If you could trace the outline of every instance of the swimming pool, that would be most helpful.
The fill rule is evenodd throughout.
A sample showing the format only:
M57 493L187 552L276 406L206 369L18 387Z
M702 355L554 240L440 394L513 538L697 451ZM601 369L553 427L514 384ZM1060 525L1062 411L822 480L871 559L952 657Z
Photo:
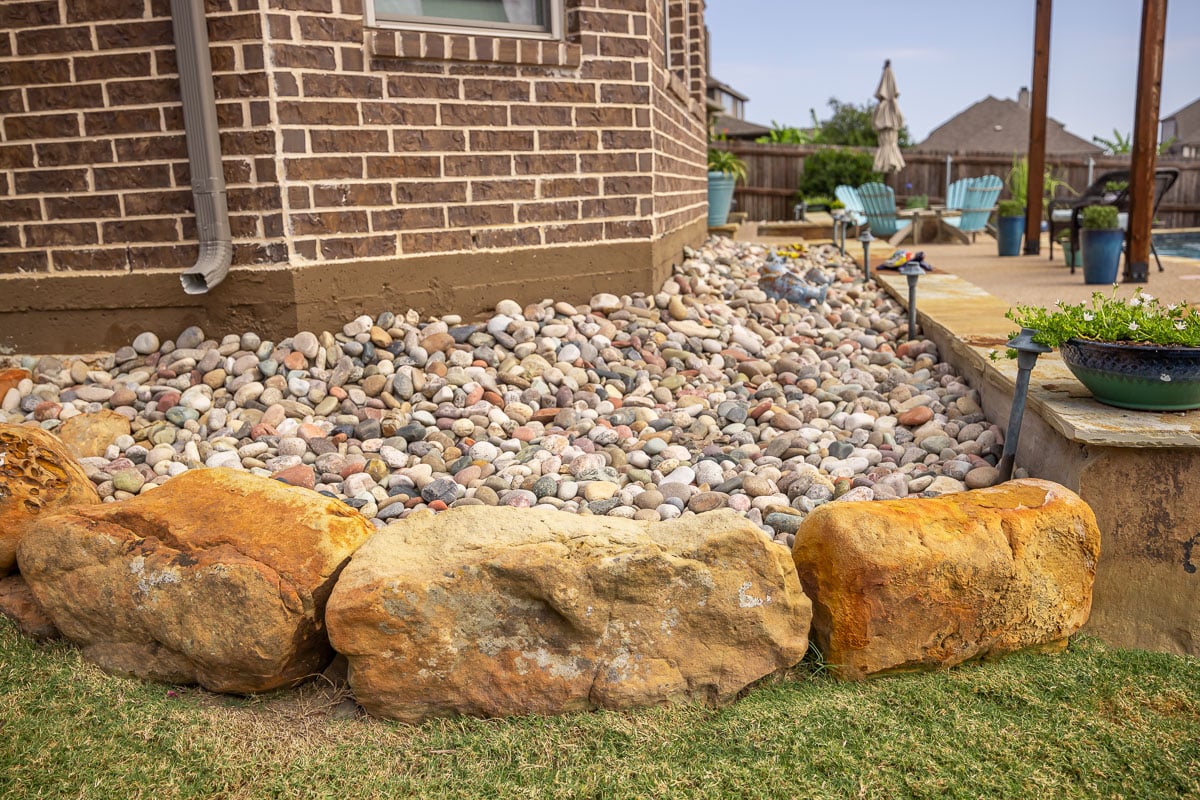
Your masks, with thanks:
M1178 231L1180 232L1157 233L1152 234L1152 238L1155 248L1160 256L1170 256L1196 259L1200 259L1200 231Z

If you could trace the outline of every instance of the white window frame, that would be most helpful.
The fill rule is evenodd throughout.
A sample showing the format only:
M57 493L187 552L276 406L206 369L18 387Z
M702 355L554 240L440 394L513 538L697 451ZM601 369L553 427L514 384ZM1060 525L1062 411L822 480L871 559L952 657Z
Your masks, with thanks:
M377 19L374 0L366 0L365 5L367 27L374 27L473 35L485 35L502 37L559 40L563 38L564 0L549 0L550 23L549 30L533 30L527 27L507 26L502 23L480 21L477 25L465 20L448 23L436 21L432 18L415 17L399 19Z
M670 8L672 0L662 0L663 14L663 39L662 43L664 51L664 69L669 73L672 68L671 40L670 25L671 19Z

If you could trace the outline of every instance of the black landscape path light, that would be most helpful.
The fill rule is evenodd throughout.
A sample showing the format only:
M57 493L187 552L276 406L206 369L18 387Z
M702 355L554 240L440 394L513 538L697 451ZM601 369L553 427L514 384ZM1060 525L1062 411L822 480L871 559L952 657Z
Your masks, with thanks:
M871 280L871 274L869 260L869 248L870 244L874 239L869 229L864 228L857 237L863 248L863 265L866 281Z
M1017 352L1018 371L1005 441L1001 460L998 467L1001 482L1011 479L1027 396L1031 372L1040 354L1048 352L1051 348L1033 341L1033 336L1037 334L1037 330L1023 327L1020 333L1006 344Z
M897 270L906 277L909 291L908 300L908 337L911 341L916 335L916 296L918 279L925 272L919 263L914 261L908 261Z

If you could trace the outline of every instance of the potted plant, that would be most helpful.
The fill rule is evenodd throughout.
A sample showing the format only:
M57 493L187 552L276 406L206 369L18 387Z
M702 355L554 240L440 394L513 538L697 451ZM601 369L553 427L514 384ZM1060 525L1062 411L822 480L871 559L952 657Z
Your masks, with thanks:
M746 178L745 164L737 155L727 150L712 148L708 149L708 203L709 207L707 223L709 227L725 225L732 202L734 187L737 180Z
M1069 229L1062 229L1056 234L1055 238L1063 250L1066 266L1074 268L1082 266L1082 257L1081 250L1077 248L1072 244Z
M998 252L1000 256L1019 256L1022 237L1024 232L1025 220L1024 204L1018 200L1003 200L998 203L998 221L997 228Z
M1111 284L1116 281L1124 234L1118 223L1118 209L1114 206L1106 205L1084 207L1080 213L1081 226L1080 237L1080 244L1085 284Z
M1034 342L1058 348L1063 361L1100 403L1138 410L1176 411L1200 408L1200 311L1180 304L1165 305L1139 288L1131 299L1117 298L1115 285L1111 297L1096 291L1089 304L1064 305L1060 302L1052 311L1042 307L1022 306L1009 310L1007 317L1022 327L1035 328Z

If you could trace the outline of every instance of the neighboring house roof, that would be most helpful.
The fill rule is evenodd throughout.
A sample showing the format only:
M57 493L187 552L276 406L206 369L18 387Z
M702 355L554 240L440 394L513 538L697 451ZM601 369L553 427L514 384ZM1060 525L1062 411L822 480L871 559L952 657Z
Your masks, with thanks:
M707 80L707 87L709 92L716 90L726 93L744 102L748 101L749 97L738 91L729 85L709 76Z
M1025 152L1028 147L1030 112L1029 107L1011 99L999 99L989 95L933 130L926 139L912 149L919 151L953 153L986 152L994 153ZM1102 153L1104 148L1066 131L1064 125L1051 118L1047 118L1046 153L1056 155L1088 155Z
M731 116L720 112L715 117L713 129L717 134L722 134L731 139L753 139L770 134L771 128Z

